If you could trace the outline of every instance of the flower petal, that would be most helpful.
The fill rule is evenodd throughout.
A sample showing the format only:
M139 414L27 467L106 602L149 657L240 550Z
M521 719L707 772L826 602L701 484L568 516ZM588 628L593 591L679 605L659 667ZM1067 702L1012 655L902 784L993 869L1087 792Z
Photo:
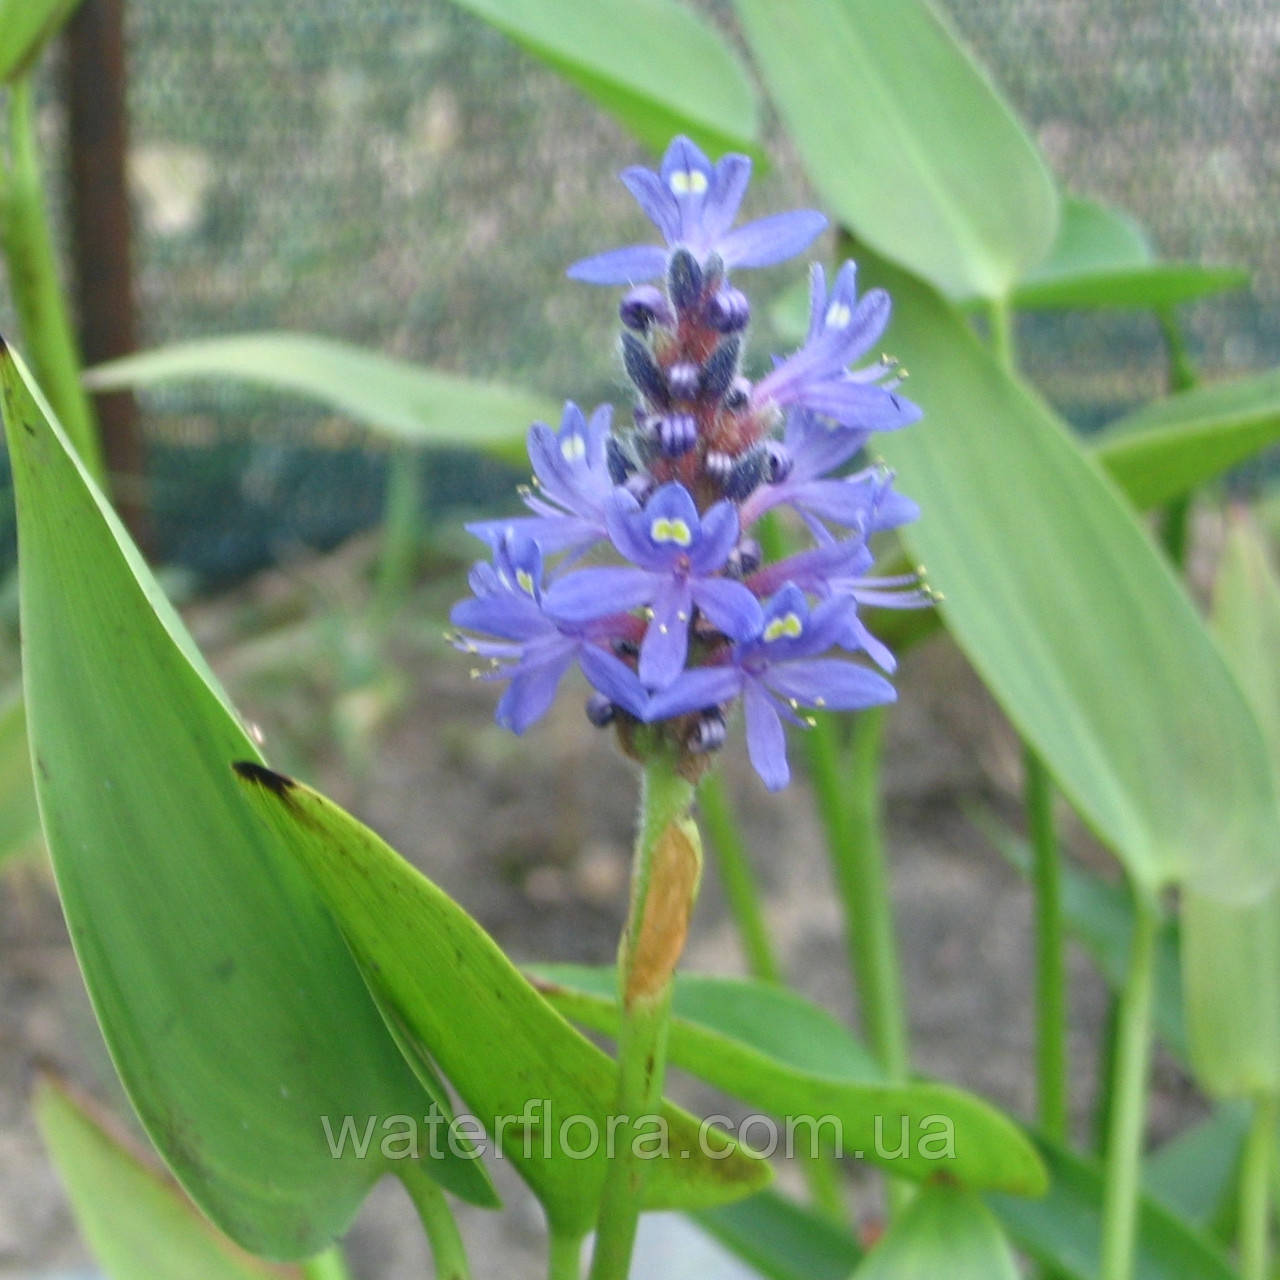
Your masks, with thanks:
M638 668L640 679L651 688L666 688L683 670L688 650L689 627L692 610L692 602L688 583L678 579L669 579L661 584L651 603L653 613L641 645Z
M691 552L690 561L695 573L707 574L719 569L725 562L738 539L739 525L737 509L731 501L723 500L716 503L702 515L699 535Z
M550 585L542 597L545 612L566 623L582 623L631 609L650 602L655 590L655 576L641 569L623 567L591 567L572 571Z
M702 218L702 229L710 244L715 244L728 231L736 217L750 179L752 164L749 156L733 153L722 157L715 167L705 202Z
M638 283L661 277L665 271L667 255L665 249L657 246L636 245L609 251L575 262L567 271L568 278L598 285L614 285Z
M572 662L572 649L566 648L552 661L540 664L515 676L499 701L495 713L495 719L498 724L519 735L546 712L554 699L559 682Z
M754 768L770 791L783 789L791 779L786 753L785 734L782 723L767 691L756 680L747 680L743 693L748 754Z
M579 663L585 675L594 688L635 716L644 718L648 700L647 692L635 672L613 654L597 645L582 645L578 655Z
M803 384L796 389L790 402L834 419L845 427L868 431L894 430L918 420L923 413L914 403L897 393L878 386L841 377Z
M770 667L764 678L770 689L785 697L809 707L839 710L856 710L896 701L896 692L892 684L879 674L855 663L833 658L816 658L777 664Z
M827 227L827 218L813 209L782 213L747 223L721 236L716 246L727 267L761 267L783 261L803 251Z
M735 640L745 640L759 633L763 619L760 603L752 592L740 582L721 578L693 579L690 585L692 599L712 623L726 635Z
M642 210L660 231L668 245L674 244L680 237L680 214L675 197L658 173L640 166L634 166L622 171L621 180L640 205Z
M739 667L727 665L696 668L682 672L668 687L652 695L647 704L643 719L655 721L705 709L727 702L738 695L743 686L744 675Z

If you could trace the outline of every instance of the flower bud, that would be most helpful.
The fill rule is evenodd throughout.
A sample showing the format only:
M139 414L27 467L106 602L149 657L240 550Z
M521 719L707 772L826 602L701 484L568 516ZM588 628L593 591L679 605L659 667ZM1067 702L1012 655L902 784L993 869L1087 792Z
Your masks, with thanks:
M688 361L679 361L667 369L667 382L671 395L678 400L691 400L697 395L700 383L700 371L697 365Z
M725 565L726 573L730 576L741 579L749 576L761 567L764 558L761 545L755 538L743 537L730 553Z
M686 750L691 754L703 754L718 750L723 746L727 736L727 727L722 711L717 707L703 711L686 738Z
M793 460L789 450L780 441L770 440L764 445L764 478L768 484L778 484L785 480L792 470Z
M651 403L662 408L668 407L670 399L664 376L645 344L628 331L621 334L624 366L629 377L644 397Z
M604 728L616 719L617 707L604 695L598 692L593 694L586 700L585 711L588 720L595 728Z
M697 422L691 415L678 413L664 416L657 423L659 447L665 456L675 458L688 452L697 444Z
M626 327L640 333L646 333L654 323L668 327L674 323L674 316L663 292L655 286L646 284L634 287L625 294L619 306L620 319Z
M750 306L746 295L736 288L726 285L716 292L711 298L707 308L707 318L712 327L724 334L739 332L745 328L750 319Z
M668 266L668 288L671 300L678 311L688 311L696 307L701 297L703 286L703 272L688 249L680 248L673 253Z
M636 469L636 464L630 456L620 440L611 436L606 442L606 461L610 478L613 484L621 486Z
M734 336L723 341L709 357L702 371L701 384L702 390L709 398L720 399L729 389L738 373L738 363L741 346L740 338Z

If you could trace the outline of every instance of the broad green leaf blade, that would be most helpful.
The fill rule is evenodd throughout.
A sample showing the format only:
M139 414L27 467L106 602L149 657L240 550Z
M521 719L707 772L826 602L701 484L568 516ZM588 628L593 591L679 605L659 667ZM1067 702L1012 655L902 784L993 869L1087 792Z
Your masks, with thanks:
M1033 1150L1015 1124L985 1102L952 1086L931 1083L887 1084L869 1056L836 1021L800 997L768 984L741 980L678 975L667 1054L672 1063L740 1099L787 1120L796 1151L810 1150L815 1119L835 1120L819 1132L829 1138L838 1124L839 1144L846 1155L880 1164L905 1178L926 1179L942 1173L977 1188L997 1187L1023 1194L1037 1194L1044 1189L1043 1172ZM577 966L540 966L540 987L553 1005L584 1026L609 1034L616 1033L618 1014L608 971Z
M109 507L83 473L15 352L0 350L0 394L17 498L24 683L39 806L67 921L88 990L117 1069L151 1139L195 1202L236 1241L255 1252L294 1258L314 1253L345 1229L369 1185L389 1168L381 1154L333 1158L320 1117L420 1115L431 1103L392 1042L339 933L292 860L257 820L230 771L230 760L255 757L254 748ZM479 1165L446 1152L431 1167L440 1180L473 1200L493 1200Z
M973 1192L945 1185L933 1185L925 1187L853 1274L852 1280L936 1280L943 1275L949 1280L1017 1280L1020 1273L1001 1228L984 1204Z
M793 1202L770 1190L733 1204L696 1213L691 1217L711 1236L769 1280L846 1280L863 1255L861 1249L848 1233L839 1229L815 1210Z
M20 685L0 695L0 866L9 858L32 848L39 841L40 829L27 737L26 715Z
M1039 1263L1069 1280L1096 1280L1100 1272L1100 1246L1103 1175L1096 1162L1071 1154L1040 1138L1039 1148L1051 1172L1049 1195L1037 1200L991 1195L986 1200L1017 1245ZM1236 1280L1236 1273L1215 1246L1153 1200L1144 1196L1140 1208L1134 1280Z
M561 408L534 394L415 365L322 336L281 331L234 335L173 344L99 365L85 374L85 382L95 390L142 389L177 381L210 378L238 379L278 391L294 393L321 401L380 431L416 444L507 449L521 442L529 424L535 420L558 421Z
M883 255L906 266L952 296L1000 298L1050 249L1057 229L1059 196L1045 164L1012 112L927 0L901 0L891 5L872 0L736 0L744 30L767 87L802 156L808 176L835 217Z
M1001 371L958 314L924 284L880 262L863 261L864 275L890 287L897 315L887 341L910 369L913 398L925 407L926 419L910 431L888 433L876 443L906 492L921 505L922 517L902 535L943 599L943 620L1024 738L1034 746L1071 802L1149 892L1194 877L1218 894L1261 894L1276 875L1268 850L1280 840L1280 813L1263 743L1238 687L1187 597L1121 496L1053 414L1030 390Z
M35 1101L35 1118L70 1200L82 1234L107 1276L114 1280L300 1280L304 1277L300 1268L269 1263L246 1254L215 1229L170 1182L62 1087L46 1080L38 1085Z
M379 1003L423 1046L538 1196L554 1226L565 1232L585 1230L594 1220L607 1159L608 1120L617 1085L614 1064L545 1002L471 916L365 827L316 792L258 766L237 767L248 795L266 824L290 849L330 908ZM769 1182L769 1166L717 1130L703 1133L694 1117L668 1104L663 1107L670 1157L652 1160L645 1189L647 1208L701 1208L749 1195Z
M1061 864L1061 911L1066 928L1086 950L1113 991L1119 993L1125 985L1132 951L1133 913L1132 896L1126 886L1111 883L1066 859ZM1156 1033L1169 1050L1183 1062L1188 1061L1178 949L1178 928L1171 918L1161 924L1156 949L1153 1018ZM975 813L971 816L1007 861L1029 878L1033 858L1025 840L1014 835L993 813Z
M1258 376L1196 388L1159 400L1113 423L1094 441L1098 458L1136 506L1145 510L1178 497L1280 440L1280 369Z
M1098 272L1147 265L1154 261L1154 254L1145 232L1135 219L1123 211L1094 200L1064 194L1061 206L1061 219L1057 235L1048 256L1022 276L1021 284L1036 284Z
M1248 271L1239 267L1164 261L1147 265L1091 271L1018 284L1010 300L1016 308L1027 310L1079 308L1158 308L1172 306L1247 287L1250 279Z
M1161 1202L1182 1220L1201 1230L1207 1230L1220 1220L1233 1201L1236 1193L1239 1162L1249 1124L1251 1107L1236 1103L1220 1103L1209 1117L1167 1142L1145 1160L1144 1183L1150 1195Z
M23 74L32 67L47 43L56 35L77 5L80 0L0 0L0 82L8 82Z
M660 152L674 133L687 132L709 147L755 150L759 106L743 64L709 23L674 0L510 0L454 0L457 5L481 17L553 67L612 114L646 144Z
M1198 893L1186 893L1183 904L1185 988L1192 1065L1202 1086L1215 1096L1243 1098L1280 1091L1280 888L1257 903L1241 906L1216 902ZM1213 627L1262 727L1274 775L1280 778L1280 584L1260 536L1241 518L1233 522L1227 539L1214 598ZM1273 864L1280 864L1280 841L1265 849Z

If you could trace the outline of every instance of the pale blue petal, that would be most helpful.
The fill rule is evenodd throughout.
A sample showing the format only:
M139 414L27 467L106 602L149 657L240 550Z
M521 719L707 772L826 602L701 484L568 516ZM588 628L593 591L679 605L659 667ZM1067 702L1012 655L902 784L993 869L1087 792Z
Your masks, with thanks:
M793 699L805 706L838 710L858 710L895 701L896 693L892 684L876 672L851 662L829 658L815 658L772 665L764 678L771 689L784 697Z
M552 583L544 593L543 604L546 613L567 623L583 623L628 610L650 602L657 584L653 575L643 570L623 567L590 567L573 571Z
M640 679L651 688L665 688L683 671L687 654L692 605L688 583L672 579L663 583L651 602L652 614L641 647L638 667Z
M768 266L783 261L803 251L827 227L827 219L817 211L803 210L782 213L744 224L721 237L715 246L728 268Z
M637 201L646 215L657 227L669 245L674 244L680 237L680 216L675 197L660 176L651 170L639 166L635 166L622 171L621 180Z
M582 647L578 655L580 666L594 688L635 716L644 718L648 701L648 694L636 673L613 654L598 646L589 644Z
M762 627L763 616L760 604L755 595L740 582L721 578L694 579L690 587L693 601L717 628L732 639L742 641L757 635Z
M786 753L785 732L777 711L767 691L754 680L748 680L743 693L748 754L754 768L770 791L783 789L791 779Z
M569 278L583 282L602 285L620 285L638 283L661 277L665 272L667 256L666 250L660 247L636 245L610 251L575 262L567 271Z
M722 704L737 696L742 689L744 677L741 669L735 666L698 667L681 673L667 688L652 695L648 702L644 717L647 721L655 721L702 710Z

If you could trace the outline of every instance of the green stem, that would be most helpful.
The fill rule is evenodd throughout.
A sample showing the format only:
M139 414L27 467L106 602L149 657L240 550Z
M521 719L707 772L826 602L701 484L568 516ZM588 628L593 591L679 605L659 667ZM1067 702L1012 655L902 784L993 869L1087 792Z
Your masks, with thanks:
M1011 374L1016 371L1016 351L1012 312L1005 299L991 299L988 308L989 332L992 353L1003 370Z
M674 971L696 894L700 862L696 831L685 825L695 787L677 772L673 758L660 750L644 766L628 919L619 945L618 970L620 1021L618 1040L618 1081L611 1136L616 1129L602 1191L590 1280L627 1280L649 1161L643 1158L637 1142L646 1135L661 1102Z
M80 381L81 359L59 280L56 256L42 189L33 116L31 78L29 73L12 83L9 90L10 168L0 207L0 226L11 292L36 380L88 472L104 488L106 476L99 431L92 407Z
M753 977L776 984L782 981L782 973L767 930L759 890L740 828L726 798L722 782L718 774L712 773L702 783L699 790L699 808L710 849L715 855L720 877L747 961L748 969Z
M1239 1252L1241 1280L1268 1280L1270 1266L1270 1184L1275 1155L1275 1131L1280 1112L1280 1096L1268 1095L1256 1099L1240 1170Z
M553 1230L550 1236L549 1247L548 1280L580 1280L580 1276L582 1236L578 1234L566 1235Z
M1197 385L1199 379L1182 327L1172 306L1159 308L1156 314L1165 343L1169 361L1168 380L1169 390L1173 392L1188 390ZM1189 540L1192 494L1185 494L1168 502L1163 508L1160 529L1161 540L1172 563L1180 570L1184 569Z
M406 1161L397 1172L418 1214L429 1242L435 1267L436 1280L470 1280L470 1269L464 1244L455 1219L441 1188L416 1161Z
M1133 894L1134 922L1128 972L1119 1007L1110 1118L1107 1143L1102 1230L1102 1264L1099 1280L1132 1280L1133 1273L1150 1055L1155 952L1160 915L1159 904L1146 890L1136 886Z
M1053 790L1051 778L1042 761L1028 745L1024 749L1025 773L1025 805L1030 829L1033 857L1032 879L1035 901L1036 975L1036 1051L1039 1124L1047 1135L1065 1144L1068 1132L1067 1060L1067 1013L1064 938L1061 910L1061 868L1052 810Z
M342 1248L336 1244L327 1250L302 1264L302 1273L306 1280L352 1280Z

